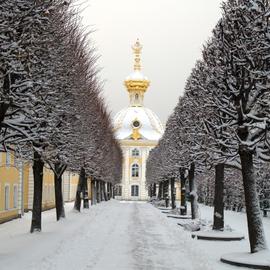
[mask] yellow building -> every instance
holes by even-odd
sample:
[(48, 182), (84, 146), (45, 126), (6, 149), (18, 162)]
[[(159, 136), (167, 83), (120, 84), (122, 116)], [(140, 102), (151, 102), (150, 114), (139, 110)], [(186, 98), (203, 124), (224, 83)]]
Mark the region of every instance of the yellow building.
[[(34, 184), (32, 166), (30, 162), (27, 162), (16, 159), (12, 151), (0, 152), (0, 223), (2, 223), (21, 216), (27, 211), (32, 210)], [(42, 209), (45, 210), (50, 209), (55, 207), (54, 172), (45, 166), (43, 174), (43, 180)], [(72, 201), (75, 199), (78, 180), (78, 175), (70, 172), (65, 172), (63, 176), (63, 183), (62, 185), (64, 201)]]
[(4, 222), (13, 218), (19, 216), (18, 206), (19, 196), (19, 172), (16, 166), (14, 156), (10, 151), (6, 153), (1, 153), (0, 156), (0, 222)]
[(179, 180), (175, 182), (175, 187), (176, 201), (180, 201), (181, 199), (181, 185)]

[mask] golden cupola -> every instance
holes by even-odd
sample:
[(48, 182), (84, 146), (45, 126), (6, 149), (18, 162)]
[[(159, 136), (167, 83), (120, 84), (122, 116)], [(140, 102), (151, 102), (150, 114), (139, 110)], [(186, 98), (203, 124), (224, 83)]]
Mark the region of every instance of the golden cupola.
[(130, 102), (130, 106), (135, 107), (142, 107), (143, 105), (144, 94), (147, 90), (150, 84), (150, 81), (142, 74), (141, 69), (141, 56), (142, 46), (139, 41), (138, 38), (136, 42), (132, 47), (132, 49), (134, 53), (135, 57), (134, 70), (126, 79), (124, 83), (129, 93)]
[(125, 83), (128, 93), (129, 91), (130, 102), (129, 106), (124, 108), (115, 115), (113, 124), (116, 137), (119, 140), (142, 141), (144, 140), (157, 141), (161, 138), (164, 131), (163, 126), (161, 122), (155, 113), (150, 109), (144, 106), (143, 103), (144, 94), (147, 90), (150, 84), (149, 80), (142, 74), (141, 69), (141, 54), (142, 46), (138, 39), (132, 47), (135, 57), (134, 71), (131, 75), (126, 78)]

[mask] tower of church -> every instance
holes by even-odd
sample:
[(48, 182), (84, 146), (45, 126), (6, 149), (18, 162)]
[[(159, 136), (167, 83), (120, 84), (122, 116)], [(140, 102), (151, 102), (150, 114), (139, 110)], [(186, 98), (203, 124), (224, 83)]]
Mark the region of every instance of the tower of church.
[(150, 150), (155, 147), (158, 141), (161, 137), (164, 131), (163, 127), (159, 119), (154, 112), (144, 106), (144, 95), (150, 85), (150, 81), (142, 74), (141, 59), (142, 46), (138, 39), (132, 47), (134, 54), (134, 70), (126, 79), (124, 83), (129, 95), (129, 106), (121, 110), (114, 118), (114, 128), (116, 136), (121, 145), (123, 153), (123, 168), (121, 184), (117, 186), (116, 194), (116, 198), (123, 200), (148, 200), (148, 192), (146, 186), (146, 180), (145, 176), (146, 170), (146, 161)]

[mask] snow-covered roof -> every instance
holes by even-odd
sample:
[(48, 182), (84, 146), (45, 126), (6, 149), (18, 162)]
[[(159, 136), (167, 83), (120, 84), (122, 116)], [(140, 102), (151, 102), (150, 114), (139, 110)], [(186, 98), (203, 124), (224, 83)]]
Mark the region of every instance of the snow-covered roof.
[(136, 70), (130, 74), (126, 79), (126, 81), (132, 80), (135, 81), (142, 81), (146, 80), (147, 82), (148, 78), (145, 76), (144, 76), (142, 72), (138, 70)]
[(145, 107), (134, 107), (130, 106), (130, 107), (125, 108), (118, 112), (114, 118), (114, 126), (116, 138), (120, 140), (127, 139), (132, 135), (133, 129), (132, 125), (135, 120), (139, 121), (140, 125), (139, 132), (142, 136), (142, 139), (149, 140), (159, 140), (163, 134), (164, 130), (161, 122), (155, 113), (151, 110)]

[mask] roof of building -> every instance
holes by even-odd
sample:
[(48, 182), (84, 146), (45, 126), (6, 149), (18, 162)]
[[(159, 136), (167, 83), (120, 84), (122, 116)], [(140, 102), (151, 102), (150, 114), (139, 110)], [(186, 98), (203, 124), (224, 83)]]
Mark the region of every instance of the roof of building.
[[(164, 130), (161, 122), (155, 113), (151, 110), (145, 107), (130, 107), (125, 108), (118, 112), (114, 118), (114, 126), (116, 138), (120, 140), (128, 139), (132, 139), (133, 128), (138, 128), (139, 133), (142, 135), (140, 139), (149, 140), (159, 140), (163, 134)], [(135, 126), (139, 125), (138, 127)]]
[(127, 77), (125, 81), (125, 85), (129, 93), (130, 103), (129, 107), (122, 109), (114, 118), (114, 128), (117, 139), (122, 140), (145, 140), (158, 141), (161, 137), (164, 131), (162, 124), (156, 114), (151, 110), (147, 108), (143, 105), (144, 94), (149, 87), (150, 81), (145, 77), (141, 71), (141, 54), (142, 46), (138, 39), (132, 47), (135, 57), (134, 69), (132, 73)]

